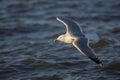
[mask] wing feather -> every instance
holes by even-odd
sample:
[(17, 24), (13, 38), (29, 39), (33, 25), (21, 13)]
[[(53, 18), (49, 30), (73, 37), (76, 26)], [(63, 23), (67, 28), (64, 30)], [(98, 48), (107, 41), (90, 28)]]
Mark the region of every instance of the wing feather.
[(92, 60), (98, 64), (101, 64), (101, 62), (97, 57), (95, 54), (95, 52), (89, 47), (88, 40), (87, 38), (82, 38), (80, 39), (79, 39), (73, 42), (74, 47), (78, 49), (76, 50), (78, 50), (83, 54), (87, 56)]
[(63, 23), (65, 26), (67, 30), (66, 33), (68, 33), (75, 36), (83, 36), (84, 38), (84, 35), (82, 31), (82, 30), (77, 22), (73, 20), (66, 18), (60, 17), (59, 19), (57, 16), (57, 20)]

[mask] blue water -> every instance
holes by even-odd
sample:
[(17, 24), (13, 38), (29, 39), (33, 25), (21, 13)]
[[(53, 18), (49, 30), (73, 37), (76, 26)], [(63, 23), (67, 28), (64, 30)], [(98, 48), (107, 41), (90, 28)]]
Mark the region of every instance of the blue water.
[[(120, 0), (0, 0), (0, 80), (120, 80)], [(95, 50), (96, 54), (102, 61), (104, 65), (104, 68), (99, 67), (99, 66), (85, 56), (79, 53), (72, 45), (61, 43), (54, 43), (53, 40), (59, 35), (65, 33), (65, 29), (64, 25), (57, 21), (55, 17), (59, 16), (68, 17), (77, 21), (81, 26), (85, 34), (86, 33), (98, 33), (101, 37), (102, 40), (107, 41), (107, 44), (101, 43), (96, 45), (93, 49)]]

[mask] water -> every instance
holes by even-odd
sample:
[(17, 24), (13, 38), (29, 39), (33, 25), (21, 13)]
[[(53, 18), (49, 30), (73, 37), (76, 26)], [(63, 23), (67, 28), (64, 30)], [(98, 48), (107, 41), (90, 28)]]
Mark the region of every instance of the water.
[[(8, 0), (0, 0), (0, 80), (120, 80), (120, 24), (120, 1), (118, 0), (62, 0)], [(96, 64), (85, 56), (81, 55), (73, 46), (68, 44), (60, 43), (55, 44), (53, 41), (59, 34), (65, 33), (65, 27), (59, 22), (54, 18), (58, 16), (63, 16), (71, 18), (79, 22), (83, 29), (84, 33), (98, 33), (101, 37), (102, 43), (94, 45), (94, 49), (96, 53), (100, 58), (104, 64), (104, 68), (101, 68)], [(108, 41), (106, 45), (105, 41)]]

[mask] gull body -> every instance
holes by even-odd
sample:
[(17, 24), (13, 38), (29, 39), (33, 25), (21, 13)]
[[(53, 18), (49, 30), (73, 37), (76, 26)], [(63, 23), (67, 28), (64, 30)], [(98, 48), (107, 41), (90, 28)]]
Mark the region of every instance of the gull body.
[(81, 53), (85, 55), (96, 63), (100, 65), (100, 66), (104, 65), (102, 63), (95, 54), (95, 52), (91, 49), (89, 45), (89, 41), (85, 36), (83, 33), (81, 28), (77, 22), (68, 18), (64, 18), (62, 17), (58, 18), (58, 16), (56, 19), (64, 24), (66, 28), (66, 33), (59, 36), (57, 36), (59, 37), (55, 39), (55, 43), (57, 41), (61, 41), (61, 42), (73, 44), (74, 47)]

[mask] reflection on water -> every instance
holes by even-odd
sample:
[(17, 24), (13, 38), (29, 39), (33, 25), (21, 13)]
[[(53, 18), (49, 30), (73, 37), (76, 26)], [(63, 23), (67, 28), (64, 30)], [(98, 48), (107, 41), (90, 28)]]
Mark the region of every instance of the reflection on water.
[[(120, 25), (120, 1), (116, 0), (72, 0), (74, 1), (67, 0), (63, 1), (63, 0), (21, 0), (0, 0), (0, 80), (119, 80), (120, 78), (120, 53)], [(101, 43), (97, 44), (93, 46), (97, 55), (100, 57), (104, 64), (104, 68), (101, 68), (96, 64), (83, 55), (79, 54), (79, 52), (70, 45), (59, 43), (55, 44), (52, 39), (56, 38), (59, 34), (65, 33), (65, 27), (61, 24), (54, 18), (57, 16), (62, 16), (69, 17), (79, 22), (83, 29), (84, 33), (98, 33), (101, 37)]]

